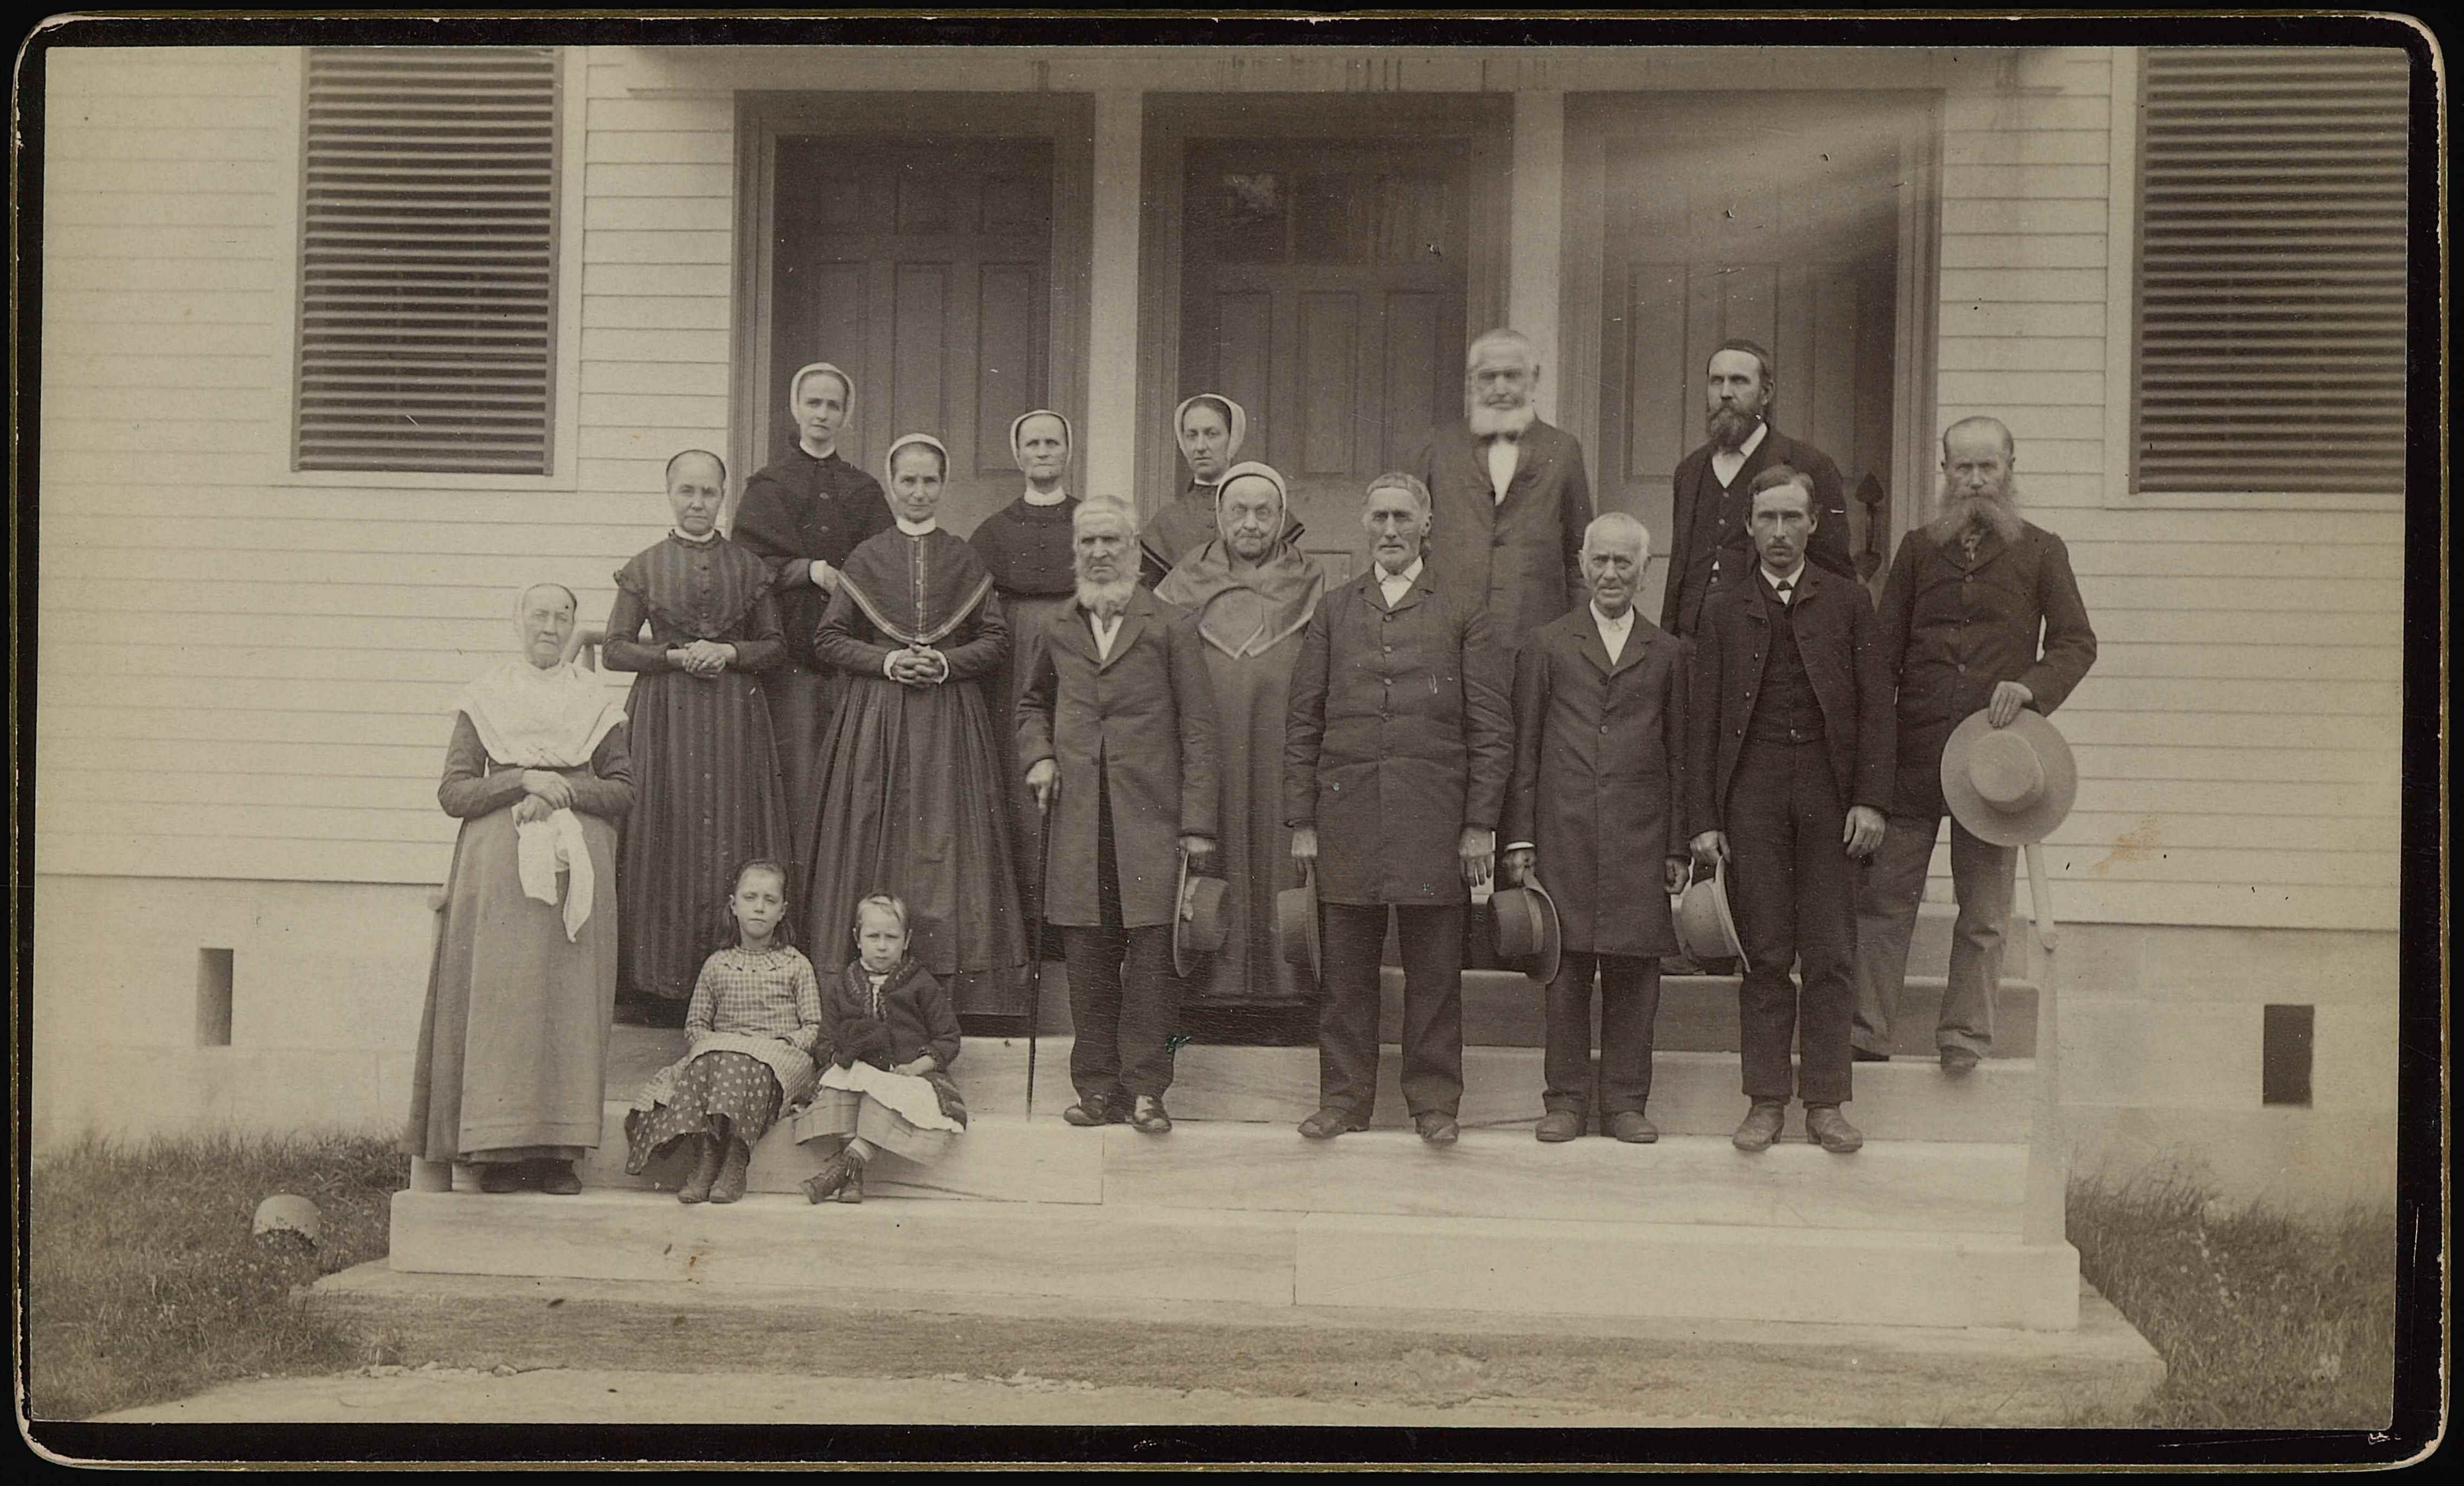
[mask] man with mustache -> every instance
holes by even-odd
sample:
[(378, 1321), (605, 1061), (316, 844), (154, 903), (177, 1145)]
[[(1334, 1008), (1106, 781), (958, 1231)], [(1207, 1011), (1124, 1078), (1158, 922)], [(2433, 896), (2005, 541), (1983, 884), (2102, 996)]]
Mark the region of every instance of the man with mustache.
[(1182, 855), (1211, 863), (1219, 831), (1219, 714), (1196, 619), (1161, 602), (1137, 584), (1136, 524), (1118, 500), (1095, 499), (1081, 505), (1072, 516), (1075, 602), (1048, 618), (1018, 711), (1019, 755), (1028, 786), (1051, 813), (1045, 902), (1047, 922), (1061, 926), (1074, 1028), (1070, 1076), (1079, 1097), (1063, 1118), (1081, 1128), (1122, 1123), (1155, 1135), (1172, 1129), (1162, 1100), (1172, 1081), (1179, 983), (1170, 962)]
[(1381, 949), (1393, 917), (1404, 972), (1401, 1088), (1420, 1138), (1436, 1147), (1455, 1144), (1463, 1085), (1461, 972), (1470, 887), (1490, 877), (1499, 814), (1512, 767), (1512, 730), (1501, 650), (1476, 597), (1446, 591), (1421, 554), (1431, 525), (1431, 495), (1415, 476), (1397, 470), (1372, 481), (1361, 521), (1372, 538), (1373, 568), (1327, 596), (1307, 625), (1291, 680), (1284, 750), (1284, 811), (1295, 861), (1316, 870), (1324, 958), (1320, 1020), (1321, 1108), (1299, 1126), (1304, 1137), (1324, 1140), (1369, 1126), (1378, 1082)]
[(1434, 429), (1413, 469), (1433, 501), (1434, 522), (1426, 556), (1433, 585), (1442, 595), (1483, 608), (1491, 622), (1493, 643), (1511, 649), (1532, 631), (1566, 612), (1584, 592), (1578, 556), (1584, 532), (1594, 514), (1582, 447), (1573, 436), (1537, 418), (1533, 403), (1543, 372), (1532, 342), (1516, 331), (1502, 328), (1483, 334), (1468, 348), (1465, 380), (1465, 421)]
[(1771, 353), (1749, 339), (1724, 340), (1707, 363), (1705, 426), (1710, 439), (1680, 461), (1673, 477), (1671, 536), (1660, 624), (1673, 634), (1691, 637), (1700, 623), (1705, 600), (1724, 585), (1741, 581), (1752, 572), (1754, 557), (1747, 535), (1749, 493), (1763, 471), (1784, 464), (1801, 472), (1809, 482), (1817, 510), (1808, 557), (1832, 572), (1855, 580), (1841, 475), (1832, 457), (1806, 441), (1786, 436), (1770, 423), (1777, 387)]
[[(1998, 420), (1977, 416), (1953, 424), (1943, 435), (1941, 511), (1931, 522), (1905, 535), (1892, 566), (1880, 607), (1880, 645), (1897, 684), (1897, 774), (1884, 841), (1865, 872), (1858, 902), (1858, 1004), (1853, 1041), (1860, 1060), (1887, 1060), (1919, 903), (1945, 807), (1939, 770), (1947, 739), (1962, 720), (1982, 710), (1992, 728), (2007, 727), (2027, 708), (2050, 715), (2094, 665), (2098, 646), (2062, 539), (2020, 517), (2016, 504), (2013, 435)], [(2013, 890), (2013, 851), (1972, 836), (1954, 817), (1950, 825), (1950, 860), (1957, 908), (1946, 992), (1934, 1036), (1945, 1073), (1965, 1076), (1991, 1047), (1993, 1012)]]
[[(1835, 1154), (1857, 1151), (1863, 1139), (1838, 1108), (1853, 1097), (1850, 1036), (1855, 1008), (1853, 863), (1881, 845), (1893, 781), (1892, 691), (1870, 601), (1862, 585), (1809, 562), (1807, 553), (1819, 520), (1807, 476), (1785, 466), (1758, 475), (1749, 497), (1755, 565), (1707, 601), (1695, 636), (1684, 786), (1693, 853), (1732, 863), (1729, 890), (1747, 963), (1740, 990), (1740, 1053), (1749, 1111), (1731, 1140), (1738, 1149), (1759, 1153), (1779, 1137), (1792, 1087), (1804, 1105), (1808, 1137)], [(1802, 961), (1802, 991), (1791, 981), (1791, 964)]]
[(1512, 882), (1538, 875), (1556, 903), (1563, 944), (1558, 974), (1546, 990), (1544, 1113), (1534, 1132), (1543, 1143), (1572, 1140), (1584, 1132), (1594, 1085), (1591, 1025), (1595, 969), (1599, 980), (1598, 1107), (1603, 1133), (1633, 1144), (1655, 1141), (1659, 1133), (1647, 1117), (1661, 955), (1677, 949), (1668, 895), (1683, 887), (1687, 842), (1677, 787), (1683, 754), (1688, 646), (1640, 617), (1634, 603), (1649, 556), (1650, 533), (1629, 514), (1609, 512), (1592, 522), (1581, 549), (1590, 601), (1540, 629), (1517, 653), (1514, 693), (1516, 765), (1507, 803), (1505, 874)]

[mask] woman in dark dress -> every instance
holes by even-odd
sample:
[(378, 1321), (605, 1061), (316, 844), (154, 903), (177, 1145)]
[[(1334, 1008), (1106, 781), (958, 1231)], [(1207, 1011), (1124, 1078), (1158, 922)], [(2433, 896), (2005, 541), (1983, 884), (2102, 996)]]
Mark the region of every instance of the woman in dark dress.
[(604, 653), (608, 670), (639, 672), (628, 700), (638, 798), (623, 837), (620, 882), (624, 912), (621, 983), (632, 1015), (656, 1025), (681, 1025), (701, 966), (709, 904), (728, 897), (743, 862), (788, 856), (791, 841), (763, 683), (756, 677), (781, 665), (786, 650), (764, 563), (716, 530), (727, 476), (718, 455), (690, 449), (669, 462), (667, 485), (675, 529), (619, 569)]
[[(1013, 638), (1012, 651), (986, 696), (995, 732), (1009, 761), (1011, 824), (1018, 854), (1023, 907), (1035, 918), (1043, 844), (1041, 819), (1015, 757), (1014, 710), (1019, 691), (1031, 672), (1046, 619), (1069, 603), (1074, 593), (1071, 519), (1080, 502), (1067, 492), (1075, 431), (1066, 417), (1047, 408), (1023, 413), (1011, 425), (1011, 450), (1027, 483), (1023, 496), (982, 520), (969, 539), (990, 574)], [(1048, 931), (1043, 954), (1048, 961), (1061, 958), (1058, 931)]]
[[(789, 410), (798, 431), (797, 448), (748, 479), (732, 526), (733, 539), (762, 560), (769, 572), (784, 634), (791, 640), (784, 663), (765, 678), (764, 688), (792, 830), (802, 834), (811, 823), (813, 764), (828, 719), (829, 687), (825, 669), (809, 664), (804, 652), (836, 584), (840, 566), (862, 541), (891, 526), (891, 515), (879, 483), (838, 454), (841, 434), (854, 421), (855, 390), (850, 376), (826, 361), (804, 365), (790, 379)], [(791, 861), (800, 861), (810, 843), (799, 833)]]
[(911, 433), (891, 445), (886, 464), (896, 524), (851, 554), (815, 638), (815, 651), (841, 688), (815, 770), (816, 808), (806, 886), (808, 943), (826, 943), (845, 932), (861, 899), (885, 890), (905, 899), (914, 917), (913, 957), (942, 982), (960, 1016), (1023, 1018), (1027, 951), (1009, 821), (1006, 753), (993, 733), (984, 689), (1010, 651), (1010, 633), (990, 575), (969, 543), (940, 528), (935, 519), (949, 457), (937, 439)]

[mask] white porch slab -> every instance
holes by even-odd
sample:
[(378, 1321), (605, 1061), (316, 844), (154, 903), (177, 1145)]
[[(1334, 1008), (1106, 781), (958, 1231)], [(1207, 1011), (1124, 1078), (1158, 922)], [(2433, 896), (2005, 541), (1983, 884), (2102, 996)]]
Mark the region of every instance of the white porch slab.
[(1160, 1138), (1115, 1126), (1104, 1131), (1104, 1201), (1108, 1209), (1154, 1207), (1480, 1218), (1503, 1216), (1601, 1223), (2017, 1235), (2028, 1158), (2024, 1146), (1931, 1143), (1883, 1144), (1843, 1157), (1801, 1143), (1751, 1155), (1735, 1150), (1725, 1137), (1673, 1137), (1646, 1147), (1595, 1139), (1544, 1146), (1516, 1131), (1470, 1130), (1451, 1148), (1429, 1147), (1408, 1131), (1371, 1130), (1318, 1143), (1263, 1125), (1185, 1124)]
[(664, 1193), (601, 1188), (564, 1198), (538, 1193), (396, 1192), (391, 1211), (389, 1267), (404, 1272), (836, 1288), (908, 1288), (1018, 1295), (1136, 1296), (1290, 1305), (1298, 1213), (1111, 1209), (1065, 1204), (869, 1201), (863, 1205), (807, 1204), (802, 1196), (758, 1192), (734, 1205), (685, 1207)]
[[(1054, 1120), (1033, 1120), (979, 1113), (946, 1156), (922, 1165), (885, 1151), (868, 1168), (867, 1192), (897, 1197), (1093, 1204), (1103, 1200), (1101, 1141)], [(783, 1119), (756, 1146), (748, 1175), (748, 1191), (800, 1193), (800, 1183), (820, 1169), (825, 1153), (796, 1143)], [(579, 1168), (585, 1187), (650, 1189), (649, 1177), (627, 1174), (626, 1102), (608, 1101), (600, 1146)]]
[(1535, 1218), (1428, 1218), (1316, 1213), (1300, 1223), (1297, 1301), (1305, 1305), (1424, 1306), (1439, 1302), (1486, 1312), (2070, 1330), (2079, 1325), (2079, 1255), (2070, 1245), (2029, 1246), (2014, 1236), (1552, 1221)]

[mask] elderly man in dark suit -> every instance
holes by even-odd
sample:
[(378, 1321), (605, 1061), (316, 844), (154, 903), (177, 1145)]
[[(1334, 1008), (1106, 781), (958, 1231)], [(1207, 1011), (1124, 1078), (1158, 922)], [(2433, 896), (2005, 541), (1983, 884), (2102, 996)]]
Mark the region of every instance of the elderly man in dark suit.
[[(1897, 780), (1883, 843), (1864, 875), (1858, 902), (1858, 1013), (1852, 1040), (1860, 1060), (1886, 1060), (1917, 910), (1945, 808), (1940, 772), (1945, 744), (1960, 721), (1982, 710), (1991, 727), (2007, 727), (2024, 709), (2050, 715), (2095, 663), (2097, 642), (2062, 539), (2019, 516), (2013, 474), (2016, 452), (2008, 427), (1980, 416), (1954, 424), (1944, 433), (1942, 506), (1932, 522), (1904, 535), (1879, 608), (1881, 647), (1897, 684)], [(1947, 1075), (1965, 1075), (1990, 1051), (2013, 879), (2013, 849), (1984, 841), (1952, 819), (1949, 858), (1957, 907), (1946, 992), (1934, 1033), (1941, 1066)]]
[(1419, 1136), (1435, 1146), (1456, 1141), (1462, 1086), (1461, 971), (1469, 889), (1492, 872), (1497, 819), (1512, 767), (1511, 726), (1499, 655), (1477, 600), (1442, 589), (1420, 554), (1431, 522), (1430, 493), (1409, 473), (1394, 472), (1371, 483), (1363, 520), (1373, 538), (1373, 568), (1327, 596), (1306, 628), (1290, 687), (1284, 766), (1285, 817), (1295, 860), (1316, 870), (1325, 946), (1320, 1023), (1321, 1108), (1299, 1126), (1304, 1137), (1325, 1139), (1368, 1126), (1376, 1092), (1381, 949), (1392, 910), (1400, 945), (1405, 982), (1402, 1089)]
[(1074, 1031), (1070, 1075), (1079, 1099), (1063, 1117), (1079, 1127), (1126, 1122), (1150, 1134), (1172, 1128), (1162, 1099), (1170, 1084), (1179, 981), (1171, 972), (1171, 942), (1178, 908), (1179, 855), (1211, 860), (1218, 832), (1219, 748), (1216, 701), (1195, 619), (1159, 602), (1136, 583), (1135, 522), (1117, 500), (1093, 500), (1072, 514), (1076, 601), (1045, 621), (1042, 648), (1017, 708), (1020, 759), (1040, 807), (1052, 811), (1046, 862), (1067, 864), (1045, 882), (1045, 917), (1062, 928)]
[(1520, 333), (1500, 328), (1474, 340), (1465, 362), (1465, 420), (1435, 429), (1413, 468), (1431, 495), (1435, 520), (1425, 558), (1436, 590), (1486, 612), (1495, 643), (1513, 648), (1532, 630), (1563, 614), (1584, 592), (1577, 553), (1594, 507), (1581, 445), (1573, 436), (1537, 418), (1533, 404), (1543, 372), (1532, 343)]
[(1723, 586), (1743, 580), (1751, 571), (1754, 556), (1747, 535), (1747, 506), (1755, 481), (1769, 469), (1785, 465), (1802, 472), (1818, 509), (1807, 554), (1814, 562), (1840, 576), (1855, 579), (1841, 474), (1832, 457), (1812, 444), (1781, 433), (1770, 421), (1776, 391), (1775, 365), (1770, 352), (1749, 339), (1726, 340), (1707, 361), (1706, 443), (1681, 459), (1673, 478), (1671, 536), (1661, 627), (1689, 638), (1699, 626), (1705, 601)]
[[(1546, 885), (1560, 916), (1562, 951), (1558, 973), (1546, 991), (1545, 1108), (1534, 1134), (1544, 1143), (1572, 1140), (1584, 1132), (1592, 1080), (1591, 1008), (1595, 969), (1600, 982), (1599, 1106), (1605, 1133), (1624, 1142), (1648, 1143), (1659, 1136), (1647, 1114), (1661, 955), (1677, 948), (1668, 897), (1683, 887), (1688, 847), (1679, 791), (1687, 682), (1685, 643), (1642, 620), (1634, 605), (1649, 553), (1649, 532), (1631, 515), (1613, 512), (1592, 521), (1581, 548), (1590, 601), (1538, 630), (1517, 654), (1514, 694), (1516, 766), (1507, 806), (1505, 875), (1517, 882), (1535, 875)], [(1656, 864), (1648, 848), (1657, 841), (1666, 853)]]
[[(1749, 517), (1758, 560), (1748, 579), (1729, 583), (1706, 604), (1695, 643), (1686, 789), (1694, 852), (1733, 862), (1731, 894), (1747, 964), (1741, 990), (1741, 1054), (1749, 1112), (1732, 1139), (1739, 1149), (1760, 1152), (1778, 1136), (1792, 1088), (1791, 1046), (1802, 1056), (1794, 1082), (1811, 1138), (1835, 1153), (1854, 1151), (1863, 1141), (1837, 1107), (1852, 1098), (1850, 1038), (1855, 1003), (1852, 860), (1867, 857), (1881, 843), (1893, 778), (1894, 733), (1890, 677), (1870, 601), (1860, 584), (1808, 562), (1807, 548), (1820, 519), (1806, 475), (1782, 466), (1756, 478)], [(1791, 963), (1802, 959), (1803, 993), (1791, 982)]]

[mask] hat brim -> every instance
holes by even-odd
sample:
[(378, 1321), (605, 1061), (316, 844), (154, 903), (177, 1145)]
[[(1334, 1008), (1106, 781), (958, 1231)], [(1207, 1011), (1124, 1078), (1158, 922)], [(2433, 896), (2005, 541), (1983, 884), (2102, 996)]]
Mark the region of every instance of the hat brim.
[(1985, 799), (1969, 779), (1969, 761), (1977, 741), (1992, 730), (1984, 710), (1973, 712), (1956, 727), (1944, 746), (1940, 770), (1942, 791), (1951, 816), (1970, 834), (1993, 845), (2019, 846), (2043, 841), (2061, 823), (2075, 804), (2078, 786), (2077, 763), (2065, 738), (2046, 717), (2024, 709), (2006, 730), (2030, 742), (2045, 776), (2045, 787), (2035, 801), (2021, 810), (2007, 810)]
[(1204, 960), (1220, 951), (1226, 934), (1221, 904), (1227, 885), (1221, 879), (1192, 875), (1186, 855), (1181, 860), (1175, 902), (1173, 954), (1175, 975), (1186, 977)]
[(1552, 898), (1534, 877), (1526, 884), (1538, 898), (1541, 939), (1540, 948), (1524, 972), (1535, 983), (1544, 987), (1552, 983), (1559, 972), (1562, 955), (1562, 938), (1560, 919)]
[(1322, 974), (1318, 924), (1318, 906), (1313, 870), (1304, 866), (1302, 885), (1278, 891), (1276, 903), (1278, 949), (1285, 962), (1295, 969), (1307, 971), (1313, 978)]
[(1560, 924), (1552, 899), (1535, 878), (1528, 877), (1521, 885), (1493, 892), (1489, 902), (1491, 946), (1501, 965), (1519, 971), (1537, 984), (1546, 985), (1554, 980), (1562, 953)]
[[(1717, 865), (1710, 876), (1694, 880), (1679, 896), (1672, 914), (1682, 954), (1699, 964), (1726, 960), (1743, 961), (1745, 956), (1725, 888), (1725, 864)], [(1699, 907), (1688, 912), (1687, 900), (1708, 905), (1707, 910)]]

